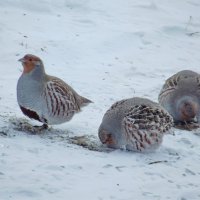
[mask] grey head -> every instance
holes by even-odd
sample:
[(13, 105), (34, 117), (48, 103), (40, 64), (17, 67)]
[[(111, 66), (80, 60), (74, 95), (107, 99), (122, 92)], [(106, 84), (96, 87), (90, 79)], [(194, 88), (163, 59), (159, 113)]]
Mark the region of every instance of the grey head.
[(18, 60), (22, 63), (23, 67), (23, 74), (21, 75), (27, 75), (34, 79), (39, 81), (43, 79), (45, 75), (44, 65), (43, 64), (42, 60), (38, 57), (36, 56), (31, 54), (27, 54), (22, 58)]
[(122, 129), (121, 124), (125, 114), (124, 113), (125, 109), (126, 111), (126, 103), (127, 99), (124, 99), (113, 104), (106, 112), (103, 117), (102, 122), (99, 128), (98, 133), (100, 139), (102, 143), (107, 145), (108, 147), (115, 148), (121, 148), (125, 143), (124, 137), (122, 134)]
[(102, 120), (102, 122), (99, 128), (98, 133), (100, 139), (103, 144), (107, 144), (108, 147), (115, 148), (119, 148), (123, 145), (122, 140), (123, 142), (123, 137), (121, 131), (121, 125), (122, 117), (122, 113), (120, 113), (120, 109), (119, 108), (115, 108), (115, 109), (110, 108), (105, 114)]

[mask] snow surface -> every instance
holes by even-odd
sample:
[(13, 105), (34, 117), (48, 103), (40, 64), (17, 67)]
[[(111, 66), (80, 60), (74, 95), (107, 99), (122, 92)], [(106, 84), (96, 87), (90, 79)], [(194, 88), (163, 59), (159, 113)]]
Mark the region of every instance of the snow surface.
[[(0, 42), (1, 46), (0, 63), (0, 106), (1, 110), (0, 117), (0, 200), (62, 200), (66, 199), (73, 200), (141, 200), (200, 200), (200, 135), (198, 130), (193, 132), (174, 130), (175, 135), (166, 135), (160, 149), (153, 153), (142, 154), (117, 150), (108, 153), (92, 151), (70, 143), (66, 139), (65, 135), (73, 136), (90, 135), (97, 136), (97, 131), (104, 113), (115, 101), (134, 96), (145, 97), (157, 101), (158, 94), (165, 80), (174, 73), (184, 69), (189, 69), (199, 72), (200, 58), (200, 0), (167, 0), (163, 1), (157, 0), (61, 0), (55, 1), (51, 0), (0, 0)], [(22, 66), (16, 61), (27, 53), (31, 53), (39, 56), (43, 59), (47, 73), (61, 78), (69, 84), (80, 94), (94, 101), (94, 103), (86, 107), (69, 122), (58, 126), (54, 126), (51, 134), (33, 135), (14, 130), (10, 123), (10, 119), (26, 118), (21, 112), (17, 104), (16, 95), (16, 84), (21, 72)], [(55, 134), (55, 130), (61, 131), (60, 136)], [(38, 123), (29, 120), (33, 125)], [(157, 163), (152, 162), (162, 161)]]

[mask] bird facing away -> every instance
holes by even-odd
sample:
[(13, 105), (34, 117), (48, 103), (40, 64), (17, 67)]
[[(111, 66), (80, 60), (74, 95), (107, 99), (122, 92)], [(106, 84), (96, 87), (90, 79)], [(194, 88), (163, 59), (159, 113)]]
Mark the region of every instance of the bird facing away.
[(159, 95), (159, 103), (172, 115), (175, 124), (179, 124), (180, 123), (185, 124), (189, 124), (195, 122), (199, 122), (200, 118), (200, 76), (198, 73), (188, 70), (184, 70), (177, 73), (171, 77), (167, 79)]
[(48, 125), (60, 124), (68, 121), (72, 118), (75, 113), (79, 112), (81, 108), (91, 102), (90, 100), (83, 97), (79, 95), (67, 84), (62, 80), (56, 77), (51, 76), (46, 74), (42, 60), (38, 57), (30, 54), (26, 54), (23, 58), (19, 59), (23, 66), (23, 72), (18, 81), (17, 86), (17, 97), (18, 103), (23, 113), (30, 118), (37, 120), (43, 123), (44, 128), (48, 128)]
[(110, 109), (106, 112), (104, 116), (98, 132), (100, 140), (104, 144), (108, 147), (114, 148), (125, 149), (138, 152), (143, 152), (155, 150), (157, 148), (158, 148), (162, 141), (164, 133), (168, 132), (172, 126), (173, 120), (169, 113), (158, 104), (147, 99), (143, 98), (136, 97), (119, 101), (112, 105)]

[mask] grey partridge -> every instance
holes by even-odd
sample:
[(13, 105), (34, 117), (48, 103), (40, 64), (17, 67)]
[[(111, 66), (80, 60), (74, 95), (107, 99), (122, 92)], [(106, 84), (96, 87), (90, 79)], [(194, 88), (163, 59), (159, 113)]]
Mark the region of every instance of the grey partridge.
[(119, 101), (112, 105), (110, 109), (106, 112), (100, 125), (98, 134), (100, 139), (102, 143), (111, 148), (116, 148), (139, 152), (152, 151), (159, 147), (162, 141), (164, 134), (168, 132), (172, 126), (173, 122), (172, 118), (167, 111), (158, 104), (144, 98), (135, 97), (135, 98), (126, 99)]
[(198, 73), (188, 70), (184, 70), (175, 74), (166, 80), (166, 81), (163, 86), (159, 95), (159, 102), (172, 116), (174, 120), (175, 125), (178, 125), (181, 129), (181, 125), (183, 125), (182, 128), (193, 128), (195, 127), (191, 125), (197, 123), (198, 125), (198, 123), (200, 119), (200, 76)]
[(81, 96), (73, 89), (66, 83), (62, 80), (56, 77), (52, 76), (46, 74), (42, 60), (38, 57), (30, 54), (26, 54), (23, 58), (19, 59), (23, 66), (23, 72), (18, 81), (17, 86), (17, 97), (18, 103), (23, 113), (30, 118), (37, 120), (43, 123), (43, 126), (47, 128), (48, 125), (59, 124), (69, 121), (73, 116), (73, 115), (82, 109), (80, 108), (92, 102), (86, 98)]

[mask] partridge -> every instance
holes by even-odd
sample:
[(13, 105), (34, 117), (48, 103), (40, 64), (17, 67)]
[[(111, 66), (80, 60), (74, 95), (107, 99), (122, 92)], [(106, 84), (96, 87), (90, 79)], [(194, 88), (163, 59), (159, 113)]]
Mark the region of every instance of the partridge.
[(46, 128), (50, 125), (59, 124), (66, 122), (72, 119), (73, 115), (82, 109), (80, 108), (92, 102), (86, 98), (81, 96), (66, 83), (62, 80), (56, 77), (52, 76), (46, 74), (42, 60), (38, 57), (30, 54), (26, 54), (23, 58), (19, 59), (23, 66), (23, 72), (18, 81), (17, 86), (17, 97), (18, 103), (23, 113), (30, 118), (37, 120), (43, 123), (43, 127)]
[(163, 135), (169, 131), (172, 126), (173, 122), (172, 118), (167, 111), (158, 104), (144, 98), (134, 97), (136, 98), (125, 99), (117, 102), (112, 105), (110, 109), (106, 112), (104, 116), (98, 132), (99, 137), (102, 143), (111, 148), (116, 148), (139, 152), (152, 151), (159, 147), (163, 139)]
[(199, 122), (200, 112), (200, 76), (198, 73), (188, 70), (183, 70), (168, 78), (163, 86), (159, 95), (159, 103), (170, 113), (174, 120), (175, 125), (178, 124), (187, 124), (185, 125), (195, 122)]

